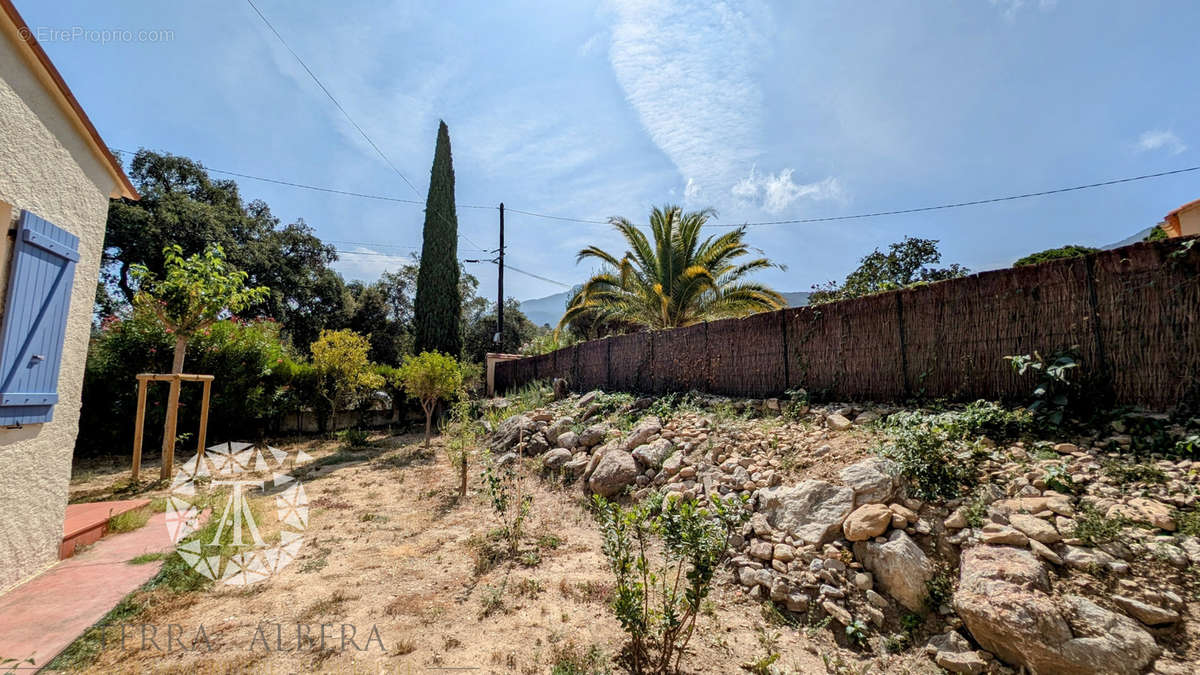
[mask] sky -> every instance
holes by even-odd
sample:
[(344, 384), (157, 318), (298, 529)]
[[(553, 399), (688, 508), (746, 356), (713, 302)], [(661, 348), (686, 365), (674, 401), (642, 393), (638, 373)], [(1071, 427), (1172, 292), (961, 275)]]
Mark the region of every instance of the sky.
[[(253, 1), (414, 189), (392, 170), (321, 90), (244, 0), (166, 3), (16, 0), (16, 5), (111, 148), (147, 148), (191, 157), (214, 169), (424, 202), (439, 118), (450, 126), (458, 204), (490, 208), (459, 208), (460, 259), (488, 258), (497, 244), (497, 203), (506, 203), (507, 264), (566, 285), (580, 283), (595, 267), (574, 257), (587, 244), (622, 253), (624, 244), (608, 226), (531, 217), (512, 209), (598, 221), (617, 214), (644, 223), (653, 204), (716, 209), (718, 225), (869, 213), (1045, 190), (1200, 165), (1199, 4), (1189, 0), (1122, 2), (1095, 0), (932, 0), (921, 2), (812, 2), (635, 0), (380, 2)], [(944, 259), (977, 271), (1005, 266), (1026, 253), (1068, 244), (1104, 246), (1153, 225), (1172, 209), (1200, 196), (1200, 171), (1104, 188), (974, 207), (869, 219), (749, 227), (746, 241), (785, 267), (759, 276), (780, 291), (798, 291), (847, 275), (862, 256), (908, 235), (938, 239)], [(310, 191), (238, 178), (245, 199), (263, 199), (285, 223), (302, 219), (344, 252), (336, 266), (346, 277), (370, 280), (420, 250), (422, 206)], [(505, 295), (524, 300), (565, 290), (558, 284), (509, 271)], [(468, 262), (486, 294), (495, 292), (496, 266)]]

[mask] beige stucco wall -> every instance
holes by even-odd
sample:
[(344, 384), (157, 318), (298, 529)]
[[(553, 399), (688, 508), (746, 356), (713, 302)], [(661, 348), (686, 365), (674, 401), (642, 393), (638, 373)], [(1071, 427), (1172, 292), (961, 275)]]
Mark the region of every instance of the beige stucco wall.
[[(27, 55), (0, 33), (0, 201), (12, 206), (14, 212), (25, 208), (80, 237), (80, 259), (76, 268), (58, 388), (60, 398), (51, 423), (14, 430), (0, 428), (0, 593), (56, 562), (66, 503), (92, 309), (106, 220), (108, 198), (115, 181), (26, 59)], [(7, 278), (9, 241), (5, 237), (0, 277)]]
[(1178, 213), (1181, 235), (1186, 236), (1200, 235), (1200, 205), (1196, 205), (1182, 210)]

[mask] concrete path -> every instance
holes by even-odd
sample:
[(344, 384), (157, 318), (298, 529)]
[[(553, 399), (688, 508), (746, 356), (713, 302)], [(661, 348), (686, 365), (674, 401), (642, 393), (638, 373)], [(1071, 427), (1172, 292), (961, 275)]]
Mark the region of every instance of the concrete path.
[(161, 560), (133, 566), (128, 561), (142, 554), (171, 551), (173, 545), (166, 526), (164, 513), (155, 513), (146, 526), (132, 532), (106, 536), (92, 546), (0, 597), (0, 658), (34, 659), (36, 668), (43, 667), (86, 630), (98, 621), (126, 595), (153, 577), (162, 565)]

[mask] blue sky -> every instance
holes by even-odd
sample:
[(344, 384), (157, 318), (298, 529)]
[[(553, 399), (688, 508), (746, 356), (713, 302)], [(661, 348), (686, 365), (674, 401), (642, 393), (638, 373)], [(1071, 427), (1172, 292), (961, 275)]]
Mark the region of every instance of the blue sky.
[[(651, 204), (716, 207), (722, 223), (818, 217), (920, 206), (1061, 187), (1200, 164), (1200, 87), (1196, 86), (1200, 5), (1189, 1), (977, 0), (910, 2), (716, 2), (601, 0), (571, 2), (255, 2), (424, 198), (438, 118), (450, 125), (459, 201), (592, 219), (620, 214), (643, 223)], [(242, 1), (164, 3), (15, 0), (32, 29), (171, 30), (168, 41), (43, 40), (45, 48), (110, 146), (132, 150), (142, 146), (194, 157), (210, 167), (367, 193), (419, 198), (379, 158)], [(1064, 244), (1105, 245), (1158, 222), (1167, 211), (1200, 196), (1200, 172), (1101, 189), (965, 209), (865, 220), (750, 228), (748, 241), (788, 268), (761, 277), (782, 291), (793, 291), (845, 275), (863, 254), (908, 235), (940, 239), (945, 261), (979, 270), (1003, 266), (1025, 253)], [(337, 266), (348, 278), (371, 278), (420, 246), (421, 207), (372, 201), (240, 180), (245, 198), (262, 198), (285, 222), (302, 218), (341, 249), (372, 254), (344, 256)], [(576, 284), (592, 270), (575, 264), (574, 254), (588, 243), (619, 249), (620, 243), (607, 227), (510, 214), (506, 221), (509, 263), (545, 277)], [(496, 211), (459, 209), (461, 258), (480, 257), (474, 246), (496, 247)], [(509, 273), (505, 291), (522, 300), (563, 290), (548, 282)], [(487, 293), (494, 287), (495, 266), (471, 265)]]

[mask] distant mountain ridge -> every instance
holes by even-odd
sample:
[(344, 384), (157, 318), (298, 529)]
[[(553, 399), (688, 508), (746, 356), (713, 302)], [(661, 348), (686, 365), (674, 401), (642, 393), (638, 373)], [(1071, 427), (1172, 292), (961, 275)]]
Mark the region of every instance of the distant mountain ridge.
[[(572, 291), (565, 291), (544, 297), (520, 302), (520, 309), (534, 324), (555, 326), (565, 311), (567, 301), (571, 295)], [(790, 307), (794, 307), (807, 305), (810, 294), (809, 292), (781, 292)]]

